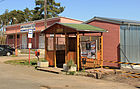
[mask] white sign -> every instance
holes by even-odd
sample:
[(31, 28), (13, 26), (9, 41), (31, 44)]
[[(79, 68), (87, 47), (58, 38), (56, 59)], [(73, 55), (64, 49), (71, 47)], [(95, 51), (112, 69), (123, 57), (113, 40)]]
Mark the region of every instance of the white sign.
[(32, 38), (33, 36), (33, 34), (28, 34), (28, 38)]
[(32, 48), (32, 43), (28, 43), (28, 48)]
[(33, 31), (34, 30), (30, 29), (28, 31), (28, 38), (32, 38), (33, 36)]
[(33, 30), (31, 29), (29, 29), (28, 32), (28, 34), (33, 34)]
[(34, 32), (35, 30), (35, 24), (30, 24), (26, 25), (21, 25), (20, 27), (20, 31), (23, 32), (28, 32), (31, 28)]

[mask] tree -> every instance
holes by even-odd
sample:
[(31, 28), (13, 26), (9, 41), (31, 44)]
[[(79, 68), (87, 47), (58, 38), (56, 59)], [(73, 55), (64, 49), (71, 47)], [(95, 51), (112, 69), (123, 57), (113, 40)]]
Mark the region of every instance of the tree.
[[(1, 16), (0, 14), (0, 29), (5, 25), (9, 25), (21, 23), (30, 21), (39, 20), (44, 18), (44, 0), (35, 0), (36, 6), (34, 9), (35, 10), (29, 10), (29, 8), (25, 8), (22, 12), (22, 10), (13, 10), (9, 12), (8, 10), (5, 10), (5, 14), (4, 12)], [(58, 15), (59, 14), (63, 12), (65, 7), (61, 7), (60, 3), (56, 3), (55, 0), (47, 0), (47, 9), (46, 7), (47, 11), (47, 18), (57, 17)]]
[[(61, 7), (60, 3), (56, 3), (55, 0), (47, 0), (47, 9), (46, 7), (47, 11), (47, 18), (57, 17), (58, 15), (59, 14), (63, 12), (65, 7)], [(35, 2), (36, 4), (36, 8), (35, 6), (34, 11), (35, 13), (33, 14), (38, 16), (36, 18), (34, 15), (34, 19), (40, 19), (44, 18), (44, 0), (36, 0)]]
[(11, 25), (17, 23), (15, 24), (25, 22), (24, 12), (20, 10), (15, 10), (8, 12), (8, 10), (6, 10), (4, 14), (0, 15), (0, 26), (3, 27), (5, 25)]
[(24, 11), (24, 17), (26, 22), (31, 21), (32, 21), (32, 18), (33, 14), (32, 16), (32, 10), (29, 10), (29, 8), (25, 8)]
[(14, 10), (10, 12), (9, 11), (9, 16), (10, 20), (11, 24), (10, 22), (11, 26), (13, 24), (21, 23), (26, 21), (24, 16), (24, 12), (20, 10)]
[(0, 15), (0, 30), (4, 25), (8, 25), (9, 23), (10, 17), (9, 19), (9, 14), (8, 9), (6, 9), (4, 14)]

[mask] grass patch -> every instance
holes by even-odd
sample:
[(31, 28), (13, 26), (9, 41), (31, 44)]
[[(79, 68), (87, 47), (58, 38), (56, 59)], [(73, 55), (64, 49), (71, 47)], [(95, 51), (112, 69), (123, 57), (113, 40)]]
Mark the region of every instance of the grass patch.
[(11, 57), (18, 57), (15, 55), (11, 55)]
[[(30, 60), (30, 65), (27, 58), (25, 61), (25, 59), (21, 60), (10, 60), (3, 62), (7, 64), (18, 65), (27, 65), (36, 66), (37, 65), (37, 61), (39, 61), (35, 58)], [(44, 58), (40, 58), (40, 61), (45, 61), (45, 59)]]

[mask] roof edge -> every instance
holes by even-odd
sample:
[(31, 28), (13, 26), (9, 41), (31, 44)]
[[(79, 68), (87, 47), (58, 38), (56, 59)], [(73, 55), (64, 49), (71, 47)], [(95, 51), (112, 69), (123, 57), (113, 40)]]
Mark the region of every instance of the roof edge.
[[(20, 25), (25, 24), (33, 23), (43, 21), (46, 19), (39, 19), (41, 20), (37, 20), (26, 22), (21, 23), (17, 24), (10, 25), (4, 26), (7, 28), (8, 27)], [(61, 16), (57, 16), (59, 17), (48, 18), (47, 21), (58, 19), (63, 18), (73, 20), (81, 22), (81, 23), (85, 21), (82, 21), (80, 20), (69, 18)]]
[[(37, 21), (38, 22), (46, 20), (44, 19), (39, 19), (41, 20), (37, 20), (26, 22), (21, 23), (17, 24), (10, 25), (4, 26), (7, 27), (15, 26), (19, 25), (31, 23), (35, 23)], [(51, 18), (48, 18), (47, 21), (58, 19), (60, 19), (60, 17), (55, 17)]]
[(77, 21), (81, 22), (85, 22), (84, 21), (71, 18), (60, 16), (60, 18), (64, 18)]
[[(140, 23), (131, 22), (121, 21), (113, 20), (113, 17), (112, 19), (101, 17), (95, 17), (97, 16), (94, 17), (91, 19), (84, 22), (86, 24), (87, 24), (95, 20), (108, 22), (121, 25), (122, 24), (126, 25), (128, 24), (132, 25), (130, 24), (135, 25), (140, 25)], [(132, 21), (134, 20), (129, 20)], [(125, 20), (124, 18), (123, 20)], [(114, 17), (114, 19), (115, 19), (115, 18)]]
[(125, 22), (121, 21), (123, 22), (112, 20), (106, 19), (99, 17), (95, 17), (97, 16), (94, 17), (91, 19), (84, 22), (84, 24), (87, 24), (95, 20), (102, 21), (109, 22), (117, 24), (121, 24)]

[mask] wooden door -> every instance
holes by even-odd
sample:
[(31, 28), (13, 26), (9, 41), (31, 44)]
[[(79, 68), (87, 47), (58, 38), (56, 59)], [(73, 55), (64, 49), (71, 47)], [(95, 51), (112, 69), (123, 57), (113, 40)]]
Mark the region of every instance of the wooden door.
[(77, 41), (76, 37), (69, 37), (68, 40), (68, 60), (72, 60), (71, 59), (75, 62), (75, 65), (77, 63), (76, 58), (76, 39)]

